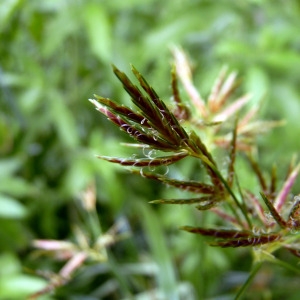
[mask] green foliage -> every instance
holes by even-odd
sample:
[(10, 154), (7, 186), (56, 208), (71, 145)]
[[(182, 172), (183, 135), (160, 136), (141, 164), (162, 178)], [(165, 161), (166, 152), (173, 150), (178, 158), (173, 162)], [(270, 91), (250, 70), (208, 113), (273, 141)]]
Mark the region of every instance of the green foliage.
[[(177, 283), (179, 296), (194, 299), (231, 295), (246, 280), (251, 259), (244, 251), (209, 248), (199, 236), (181, 232), (177, 228), (185, 224), (209, 228), (215, 223), (216, 218), (183, 206), (138, 204), (156, 199), (183, 199), (188, 191), (163, 188), (161, 175), (151, 181), (126, 173), (114, 164), (98, 160), (94, 155), (105, 155), (129, 158), (135, 150), (117, 146), (120, 140), (128, 142), (127, 138), (92, 110), (87, 100), (95, 93), (117, 100), (119, 106), (123, 103), (130, 108), (130, 101), (111, 73), (111, 63), (128, 73), (130, 62), (147, 78), (165, 103), (176, 85), (170, 78), (171, 48), (179, 44), (193, 60), (194, 85), (206, 99), (214, 79), (224, 64), (241, 73), (241, 84), (236, 91), (254, 95), (247, 107), (259, 105), (259, 114), (269, 120), (286, 120), (286, 125), (275, 129), (257, 140), (260, 150), (259, 162), (264, 179), (276, 161), (278, 181), (284, 182), (287, 171), (283, 166), (288, 164), (292, 155), (299, 150), (298, 126), (300, 110), (299, 101), (299, 1), (187, 1), (129, 1), (57, 1), (49, 0), (39, 1), (3, 0), (0, 5), (0, 185), (1, 203), (0, 222), (1, 298), (17, 299), (44, 288), (57, 277), (65, 262), (57, 261), (53, 257), (40, 257), (32, 251), (33, 240), (42, 239), (73, 242), (81, 247), (73, 228), (77, 225), (87, 238), (88, 253), (92, 254), (99, 236), (112, 236), (113, 243), (109, 244), (106, 262), (100, 262), (92, 255), (71, 274), (72, 279), (56, 289), (55, 298), (119, 299), (168, 293), (170, 287)], [(266, 297), (296, 299), (300, 294), (293, 284), (296, 273), (264, 265), (259, 272), (264, 279), (260, 283), (254, 282), (249, 300)], [(170, 167), (168, 175), (176, 180), (165, 182), (175, 187), (182, 178), (190, 178), (191, 189), (195, 188), (194, 183), (208, 178), (198, 164), (186, 157)], [(258, 195), (261, 187), (251, 174), (249, 165), (236, 156), (236, 167), (242, 188), (246, 185)], [(89, 213), (81, 203), (85, 198), (81, 194), (92, 186), (96, 187), (94, 194), (97, 202)], [(125, 219), (124, 231), (131, 234), (125, 239), (119, 240), (119, 232), (109, 231), (121, 219)], [(285, 261), (296, 264), (297, 260), (280, 250), (278, 256)], [(201, 138), (207, 143), (230, 141), (230, 133), (225, 140), (213, 140), (214, 135)], [(179, 84), (178, 89), (184, 104), (188, 96)], [(165, 283), (162, 272), (174, 273)], [(160, 242), (155, 245), (154, 228), (160, 231), (157, 238)], [(222, 151), (216, 155), (216, 163), (221, 164)], [(214, 120), (205, 120), (205, 124), (212, 124)], [(189, 113), (182, 106), (179, 112)], [(164, 166), (159, 174), (163, 175), (166, 170)], [(256, 133), (263, 127), (258, 123)], [(224, 278), (230, 279), (224, 287)], [(40, 279), (43, 274), (48, 280)]]

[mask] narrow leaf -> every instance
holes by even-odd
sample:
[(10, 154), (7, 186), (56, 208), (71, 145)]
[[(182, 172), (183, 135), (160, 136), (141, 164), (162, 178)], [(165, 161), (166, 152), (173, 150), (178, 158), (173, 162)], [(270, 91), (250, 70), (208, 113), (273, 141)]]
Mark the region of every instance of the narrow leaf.
[(26, 216), (28, 212), (25, 206), (19, 202), (15, 199), (5, 195), (1, 194), (0, 195), (0, 208), (1, 206), (0, 213), (0, 217), (4, 219), (24, 219)]

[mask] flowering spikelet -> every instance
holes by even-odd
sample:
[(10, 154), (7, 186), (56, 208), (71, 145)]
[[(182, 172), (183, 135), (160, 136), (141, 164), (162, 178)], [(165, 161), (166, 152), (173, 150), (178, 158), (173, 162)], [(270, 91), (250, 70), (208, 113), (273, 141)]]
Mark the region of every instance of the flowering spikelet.
[[(186, 56), (180, 49), (174, 48), (175, 65), (171, 72), (171, 86), (173, 102), (173, 110), (169, 108), (154, 89), (133, 66), (132, 71), (138, 83), (134, 84), (125, 74), (113, 66), (113, 71), (130, 97), (137, 110), (121, 105), (109, 99), (97, 96), (91, 101), (102, 114), (135, 140), (134, 146), (167, 153), (153, 157), (118, 158), (99, 155), (100, 159), (132, 168), (132, 172), (183, 191), (194, 193), (193, 197), (174, 199), (159, 199), (149, 202), (155, 204), (192, 205), (200, 211), (208, 211), (216, 214), (227, 228), (204, 228), (188, 226), (181, 226), (181, 230), (211, 238), (210, 245), (222, 247), (251, 247), (257, 249), (259, 245), (264, 247), (264, 251), (271, 253), (282, 246), (294, 254), (299, 255), (299, 249), (292, 234), (300, 229), (300, 197), (295, 197), (291, 208), (287, 208), (287, 199), (300, 169), (300, 165), (291, 168), (281, 189), (277, 188), (277, 169), (273, 167), (269, 181), (252, 155), (256, 151), (254, 139), (256, 135), (264, 130), (280, 125), (280, 122), (269, 122), (254, 120), (258, 111), (257, 106), (244, 113), (247, 104), (252, 98), (248, 95), (243, 95), (234, 100), (230, 100), (238, 85), (236, 80), (237, 72), (231, 72), (227, 77), (227, 69), (222, 69), (213, 86), (206, 101), (193, 84), (191, 69)], [(172, 165), (189, 156), (200, 161), (208, 176), (205, 181), (187, 180), (171, 178), (155, 172), (156, 167)], [(240, 185), (235, 166), (236, 157), (241, 152), (245, 153), (261, 191), (259, 196)], [(213, 151), (217, 147), (227, 148), (227, 175), (219, 167)], [(181, 97), (178, 86), (179, 78), (189, 98), (189, 102)], [(283, 216), (288, 215), (287, 220)]]

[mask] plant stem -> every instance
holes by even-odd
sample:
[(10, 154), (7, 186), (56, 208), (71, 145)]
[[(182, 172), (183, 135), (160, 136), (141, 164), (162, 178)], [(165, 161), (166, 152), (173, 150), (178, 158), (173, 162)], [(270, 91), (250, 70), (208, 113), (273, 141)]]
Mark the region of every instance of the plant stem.
[(278, 259), (273, 259), (275, 260), (271, 260), (271, 262), (280, 266), (286, 269), (296, 273), (299, 274), (300, 274), (300, 270), (298, 268), (291, 265), (285, 262)]
[[(228, 192), (231, 196), (235, 203), (238, 207), (244, 216), (248, 225), (250, 229), (252, 228), (252, 224), (250, 219), (245, 208), (239, 201), (234, 193), (230, 187), (227, 182), (219, 171), (210, 161), (206, 160), (203, 162), (206, 163), (215, 173), (221, 181)], [(203, 158), (198, 156), (199, 158), (203, 160)], [(236, 213), (235, 215), (237, 216)]]
[(241, 299), (245, 291), (249, 286), (252, 282), (255, 276), (261, 267), (263, 263), (264, 262), (259, 262), (255, 264), (254, 267), (251, 272), (248, 278), (241, 288), (240, 289), (237, 294), (235, 298), (233, 299), (237, 300)]

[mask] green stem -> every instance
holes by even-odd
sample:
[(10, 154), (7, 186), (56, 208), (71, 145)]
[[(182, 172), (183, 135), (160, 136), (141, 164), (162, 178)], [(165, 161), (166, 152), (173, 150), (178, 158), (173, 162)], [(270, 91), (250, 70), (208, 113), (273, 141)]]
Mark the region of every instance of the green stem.
[(247, 212), (244, 207), (239, 201), (226, 181), (223, 177), (219, 172), (219, 171), (215, 169), (214, 171), (215, 171), (217, 175), (220, 179), (229, 193), (232, 197), (234, 201), (239, 208), (243, 214), (248, 224), (250, 229), (252, 228), (252, 224), (250, 219), (247, 213)]
[[(244, 206), (239, 201), (227, 182), (221, 174), (218, 169), (210, 154), (209, 154), (206, 149), (205, 149), (204, 153), (202, 148), (204, 148), (205, 147), (200, 140), (197, 136), (193, 138), (196, 138), (196, 142), (193, 141), (192, 140), (190, 144), (186, 144), (187, 148), (186, 150), (188, 151), (190, 155), (201, 160), (206, 166), (209, 169), (217, 176), (233, 199), (235, 203), (242, 213), (243, 214), (250, 229), (252, 228), (252, 224), (250, 219)], [(239, 217), (235, 214), (241, 226), (243, 226), (243, 225)], [(198, 139), (199, 139), (199, 143), (201, 143), (201, 147), (200, 148), (197, 144)]]
[(271, 261), (271, 262), (280, 266), (286, 269), (296, 273), (299, 274), (300, 274), (300, 270), (298, 268), (291, 265), (285, 262), (278, 259), (274, 259), (272, 260)]
[(251, 272), (248, 278), (241, 288), (240, 289), (237, 294), (235, 298), (233, 299), (237, 300), (241, 299), (241, 298), (246, 290), (252, 282), (255, 276), (261, 267), (263, 263), (264, 262), (258, 262), (254, 267)]
[(250, 219), (245, 208), (239, 201), (230, 187), (227, 182), (215, 166), (205, 157), (201, 155), (197, 155), (198, 159), (199, 158), (212, 169), (221, 181), (233, 199), (235, 203), (243, 214), (247, 222), (250, 229), (252, 228), (252, 224)]
[[(257, 263), (256, 263), (249, 276), (245, 283), (243, 285), (238, 292), (235, 298), (233, 299), (237, 300), (241, 299), (241, 298), (246, 290), (252, 282), (255, 276), (261, 267), (263, 263), (262, 261)], [(297, 268), (293, 266), (278, 259), (275, 259), (275, 258), (268, 261), (274, 264), (275, 264), (293, 272), (300, 274), (300, 270)]]

